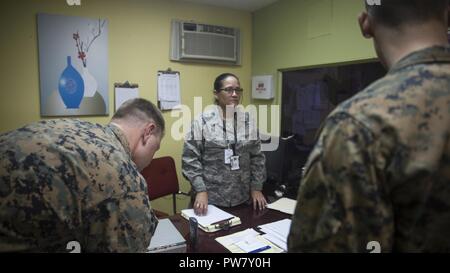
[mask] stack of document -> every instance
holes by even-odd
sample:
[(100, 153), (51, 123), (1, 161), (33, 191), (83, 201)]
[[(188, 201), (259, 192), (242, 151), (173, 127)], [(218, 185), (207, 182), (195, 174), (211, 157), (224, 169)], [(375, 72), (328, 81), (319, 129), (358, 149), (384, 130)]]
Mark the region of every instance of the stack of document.
[(181, 215), (185, 218), (189, 220), (190, 217), (193, 217), (197, 219), (200, 228), (206, 232), (212, 232), (220, 230), (226, 225), (230, 226), (229, 227), (241, 224), (240, 218), (233, 215), (220, 209), (213, 205), (208, 205), (207, 214), (202, 216), (196, 215), (193, 209), (189, 209), (181, 210)]
[(292, 199), (286, 198), (283, 197), (272, 203), (267, 205), (268, 208), (280, 211), (288, 214), (293, 215), (296, 205), (297, 201)]
[(258, 226), (259, 230), (265, 233), (265, 234), (261, 236), (266, 239), (285, 251), (287, 251), (287, 240), (289, 233), (291, 224), (291, 220), (289, 219), (284, 219), (279, 221), (278, 221)]
[(229, 235), (216, 238), (215, 240), (226, 248), (233, 253), (280, 253), (284, 251), (264, 238), (261, 234), (257, 232), (253, 229), (248, 229)]

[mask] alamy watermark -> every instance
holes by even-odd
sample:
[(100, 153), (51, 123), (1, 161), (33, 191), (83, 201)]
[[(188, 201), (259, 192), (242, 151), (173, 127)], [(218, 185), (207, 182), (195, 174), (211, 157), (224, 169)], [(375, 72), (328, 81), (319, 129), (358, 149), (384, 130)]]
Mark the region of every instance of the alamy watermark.
[(77, 241), (72, 241), (68, 242), (66, 246), (66, 250), (67, 250), (71, 251), (68, 253), (81, 253), (81, 244)]
[(81, 6), (81, 0), (66, 0), (66, 3), (70, 6), (75, 6), (73, 5), (80, 6)]
[[(216, 105), (207, 105), (203, 108), (203, 101), (202, 97), (194, 97), (194, 105), (193, 109), (185, 105), (181, 105), (178, 111), (171, 111), (171, 117), (179, 118), (172, 124), (170, 133), (172, 138), (176, 141), (182, 140), (213, 141), (223, 141), (228, 134), (233, 135), (234, 127), (236, 124), (236, 133), (237, 141), (245, 141), (261, 139), (261, 150), (266, 151), (273, 151), (277, 149), (279, 144), (280, 120), (280, 105), (270, 105), (270, 115), (268, 111), (269, 107), (266, 105), (249, 105), (244, 107), (243, 105), (233, 106), (227, 106), (224, 114), (222, 109)], [(211, 112), (217, 110), (219, 114), (225, 116), (236, 114), (236, 121), (232, 118), (226, 120), (226, 128), (232, 128), (227, 130), (227, 135), (223, 131), (223, 126), (219, 128), (211, 128), (204, 126), (201, 121), (192, 123), (192, 120), (200, 117), (203, 112)], [(269, 132), (269, 117), (271, 126)]]
[(382, 0), (366, 0), (367, 5), (372, 6), (376, 5), (379, 6), (381, 5)]
[(371, 252), (368, 253), (381, 253), (381, 244), (377, 241), (371, 241), (367, 243), (366, 248), (366, 249)]

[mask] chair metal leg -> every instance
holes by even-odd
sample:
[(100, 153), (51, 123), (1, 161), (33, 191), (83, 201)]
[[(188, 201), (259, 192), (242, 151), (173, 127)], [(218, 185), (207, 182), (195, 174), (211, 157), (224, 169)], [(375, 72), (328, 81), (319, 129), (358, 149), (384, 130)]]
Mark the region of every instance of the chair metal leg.
[(176, 195), (174, 192), (173, 197), (173, 212), (175, 216), (176, 213)]

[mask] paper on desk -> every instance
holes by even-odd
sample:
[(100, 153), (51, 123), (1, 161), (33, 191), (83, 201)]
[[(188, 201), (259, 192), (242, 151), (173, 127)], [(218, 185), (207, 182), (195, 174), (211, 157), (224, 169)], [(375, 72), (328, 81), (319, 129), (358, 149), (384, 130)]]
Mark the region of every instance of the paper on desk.
[(247, 251), (244, 250), (243, 242), (253, 242), (256, 246), (256, 241), (261, 243), (263, 247), (264, 246), (269, 246), (271, 247), (259, 253), (279, 253), (283, 252), (283, 250), (271, 242), (259, 235), (259, 233), (252, 229), (249, 229), (232, 234), (216, 238), (215, 240), (222, 245), (232, 253), (247, 253), (253, 250)]
[(272, 203), (267, 205), (268, 208), (280, 211), (288, 214), (293, 215), (296, 205), (297, 201), (295, 200), (283, 197)]
[(255, 237), (260, 234), (253, 229), (249, 228), (241, 232), (234, 233), (233, 236), (226, 236), (220, 237), (223, 239), (220, 239), (220, 243), (225, 246), (226, 245), (231, 245), (236, 243), (240, 241), (242, 241), (251, 236)]
[(287, 251), (287, 240), (290, 229), (291, 224), (291, 220), (289, 219), (285, 219), (271, 223), (266, 224), (259, 226), (260, 230), (265, 233), (263, 237), (285, 251)]
[(266, 234), (270, 234), (272, 238), (273, 237), (274, 237), (281, 241), (286, 242), (287, 242), (287, 237), (279, 233), (275, 230), (271, 229), (272, 228), (262, 227), (264, 228), (260, 228), (260, 231), (265, 233)]
[(268, 233), (262, 235), (262, 237), (271, 242), (277, 246), (285, 251), (287, 251), (287, 242), (279, 239), (279, 238), (272, 235)]
[(258, 240), (256, 236), (250, 236), (236, 243), (236, 247), (237, 246), (243, 250), (245, 251), (243, 252), (249, 253), (259, 249), (263, 249), (266, 247), (270, 247), (269, 245), (265, 243), (260, 240)]
[(274, 233), (281, 236), (281, 238), (285, 238), (287, 239), (289, 233), (292, 220), (290, 219), (283, 219), (278, 221), (262, 225), (259, 226), (259, 228), (271, 231), (273, 231), (268, 233)]
[(193, 209), (187, 209), (180, 211), (184, 214), (189, 218), (190, 217), (195, 217), (200, 225), (204, 226), (205, 227), (210, 225), (214, 223), (229, 219), (236, 217), (235, 216), (231, 214), (220, 209), (213, 205), (208, 205), (207, 214), (202, 216), (196, 215)]

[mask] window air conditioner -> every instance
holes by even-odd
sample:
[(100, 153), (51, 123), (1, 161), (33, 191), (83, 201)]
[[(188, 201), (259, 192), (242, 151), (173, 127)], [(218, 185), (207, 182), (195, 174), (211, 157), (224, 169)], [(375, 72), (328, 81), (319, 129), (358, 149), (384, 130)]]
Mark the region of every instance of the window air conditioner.
[(240, 65), (240, 29), (221, 26), (209, 25), (183, 21), (173, 20), (171, 34), (171, 60), (183, 62), (195, 62), (214, 63), (234, 65)]

